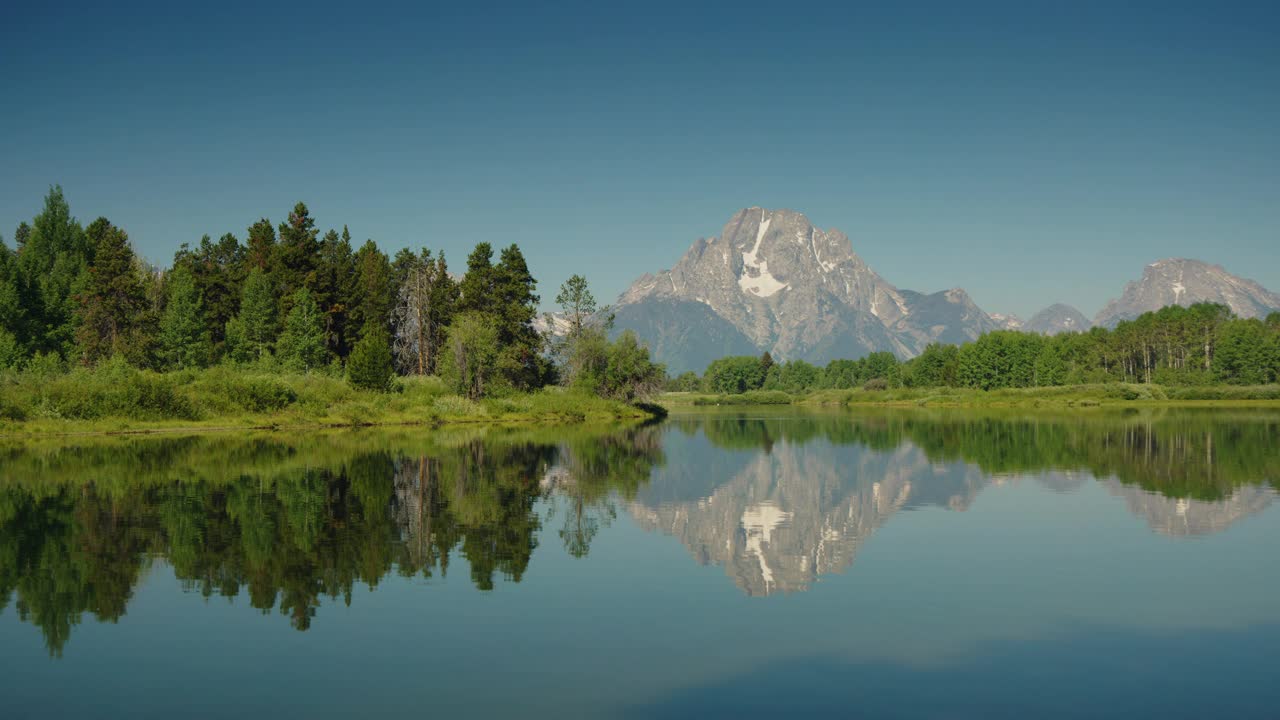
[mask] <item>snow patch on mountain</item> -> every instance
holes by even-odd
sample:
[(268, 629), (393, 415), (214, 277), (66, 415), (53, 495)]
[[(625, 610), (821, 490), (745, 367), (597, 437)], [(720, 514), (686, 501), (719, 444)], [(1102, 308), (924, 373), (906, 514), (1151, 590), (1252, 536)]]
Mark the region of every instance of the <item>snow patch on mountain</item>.
[(768, 231), (771, 221), (762, 209), (762, 216), (754, 244), (750, 251), (742, 253), (743, 266), (743, 273), (738, 279), (738, 284), (742, 291), (762, 297), (769, 297), (786, 288), (787, 284), (780, 281), (769, 272), (767, 261), (760, 258), (759, 253), (761, 243)]

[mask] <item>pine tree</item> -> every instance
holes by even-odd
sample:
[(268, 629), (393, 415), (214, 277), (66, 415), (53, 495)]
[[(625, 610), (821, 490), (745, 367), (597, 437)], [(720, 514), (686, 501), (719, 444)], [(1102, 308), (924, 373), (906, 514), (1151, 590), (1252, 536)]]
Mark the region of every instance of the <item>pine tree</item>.
[(160, 335), (161, 355), (166, 367), (178, 369), (201, 367), (207, 364), (211, 353), (210, 333), (205, 321), (203, 302), (193, 274), (185, 267), (179, 267), (171, 275), (169, 286), (169, 299), (161, 322)]
[(16, 367), (22, 360), (24, 353), (19, 337), (23, 327), (23, 310), (18, 282), (17, 263), (15, 254), (8, 248), (0, 237), (0, 368)]
[(321, 254), (316, 293), (318, 303), (326, 318), (326, 337), (329, 351), (339, 357), (345, 357), (350, 353), (353, 333), (349, 327), (350, 304), (354, 286), (355, 262), (348, 229), (344, 226), (341, 236), (332, 230), (326, 233), (321, 242)]
[(270, 281), (261, 268), (253, 267), (249, 272), (243, 285), (239, 315), (227, 323), (226, 334), (229, 351), (235, 360), (243, 362), (261, 359), (270, 352), (277, 335), (278, 318), (274, 293)]
[(370, 332), (386, 332), (389, 328), (397, 289), (391, 285), (392, 271), (388, 258), (377, 246), (373, 240), (367, 240), (357, 253), (355, 258), (356, 272), (350, 318), (350, 324), (355, 338), (362, 338)]
[(590, 291), (588, 283), (583, 276), (575, 274), (563, 283), (555, 300), (561, 307), (569, 323), (569, 329), (568, 334), (570, 339), (582, 331), (588, 319), (597, 312), (596, 300)]
[(297, 290), (291, 300), (291, 309), (286, 319), (284, 331), (278, 342), (278, 352), (282, 361), (292, 370), (304, 372), (324, 366), (328, 360), (325, 337), (324, 319), (310, 290), (302, 288)]
[(498, 265), (494, 269), (494, 298), (499, 344), (502, 351), (502, 370), (508, 381), (518, 388), (525, 389), (542, 386), (549, 369), (542, 355), (543, 340), (532, 324), (537, 315), (539, 296), (535, 293), (536, 283), (519, 248), (513, 244), (502, 251)]
[(246, 275), (250, 268), (256, 268), (265, 272), (271, 271), (276, 249), (276, 236), (274, 227), (268, 218), (262, 218), (249, 227), (244, 260)]
[(272, 273), (276, 288), (282, 300), (282, 310), (286, 315), (292, 306), (292, 299), (298, 290), (304, 288), (311, 290), (316, 288), (320, 245), (318, 239), (318, 231), (306, 205), (299, 202), (290, 214), (287, 222), (279, 224), (279, 242), (275, 251)]
[(128, 354), (137, 340), (135, 333), (145, 305), (143, 286), (135, 265), (135, 257), (125, 232), (104, 218), (98, 218), (87, 229), (86, 236), (94, 245), (94, 261), (87, 271), (81, 292), (76, 295), (78, 325), (76, 338), (82, 363), (93, 364), (116, 353)]
[(771, 355), (767, 350), (761, 356), (760, 361), (762, 376), (767, 378), (770, 371), (774, 367), (775, 362)]
[(26, 313), (31, 323), (30, 329), (32, 350), (69, 354), (75, 334), (76, 303), (74, 296), (86, 280), (84, 276), (92, 259), (92, 249), (81, 226), (72, 215), (60, 187), (53, 186), (46, 197), (43, 210), (35, 219), (25, 238), (20, 239), (21, 249), (18, 255), (19, 270), (31, 286), (25, 297)]
[(234, 235), (229, 233), (223, 235), (216, 244), (206, 234), (197, 247), (193, 251), (184, 244), (175, 256), (173, 268), (185, 266), (190, 271), (203, 302), (211, 340), (215, 348), (220, 347), (224, 341), (224, 326), (237, 313), (245, 270), (245, 249)]
[(393, 375), (392, 355), (385, 333), (370, 331), (353, 348), (347, 366), (348, 378), (352, 385), (359, 388), (384, 392), (390, 388)]
[(493, 314), (496, 306), (495, 295), (495, 269), (492, 264), (492, 246), (483, 242), (476, 245), (467, 260), (467, 270), (459, 285), (460, 296), (458, 304), (458, 312), (473, 312)]

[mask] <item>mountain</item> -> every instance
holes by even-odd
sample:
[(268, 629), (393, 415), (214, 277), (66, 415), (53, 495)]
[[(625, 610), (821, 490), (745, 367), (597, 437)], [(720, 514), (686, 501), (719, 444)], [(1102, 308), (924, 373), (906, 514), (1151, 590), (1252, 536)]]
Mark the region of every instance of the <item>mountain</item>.
[(959, 288), (931, 294), (899, 289), (882, 278), (854, 253), (848, 237), (836, 230), (819, 230), (802, 213), (753, 207), (736, 212), (718, 237), (698, 239), (673, 268), (638, 278), (615, 303), (615, 330), (634, 329), (672, 373), (690, 369), (701, 371), (709, 360), (729, 353), (758, 354), (767, 350), (778, 360), (802, 359), (821, 364), (836, 358), (857, 358), (876, 351), (890, 351), (903, 358), (916, 355), (930, 342), (964, 342), (999, 326)]
[(1077, 308), (1059, 303), (1050, 306), (1036, 313), (1020, 328), (1024, 331), (1052, 335), (1064, 332), (1083, 332), (1089, 330), (1093, 325)]
[(615, 330), (631, 329), (647, 344), (656, 360), (666, 364), (669, 372), (673, 375), (686, 370), (702, 370), (715, 359), (731, 355), (757, 354), (756, 345), (733, 324), (702, 303), (672, 298), (655, 298), (645, 303), (620, 305), (615, 309)]
[(1169, 305), (1189, 305), (1200, 302), (1213, 302), (1227, 305), (1237, 315), (1245, 318), (1264, 317), (1269, 313), (1280, 309), (1280, 296), (1270, 291), (1253, 281), (1230, 274), (1223, 267), (1191, 259), (1174, 258), (1157, 261), (1145, 267), (1141, 280), (1126, 284), (1120, 298), (1110, 300), (1094, 319), (1094, 325), (1112, 328), (1121, 321), (1135, 318), (1145, 312), (1154, 311)]
[(1005, 314), (991, 313), (990, 318), (1003, 330), (1019, 330), (1023, 328), (1024, 322), (1020, 317), (1015, 314)]

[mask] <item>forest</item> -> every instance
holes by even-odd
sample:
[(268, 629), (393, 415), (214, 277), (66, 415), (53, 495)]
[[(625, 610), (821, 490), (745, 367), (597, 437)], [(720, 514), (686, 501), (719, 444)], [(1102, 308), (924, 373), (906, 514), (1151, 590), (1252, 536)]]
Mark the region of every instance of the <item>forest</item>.
[(58, 186), (48, 192), (41, 213), (15, 230), (13, 249), (0, 241), (0, 372), (7, 373), (0, 418), (196, 417), (218, 411), (219, 398), (193, 397), (182, 388), (200, 386), (204, 368), (231, 368), (240, 385), (216, 389), (247, 401), (236, 411), (272, 411), (295, 403), (305, 387), (272, 381), (272, 377), (329, 377), (367, 393), (405, 389), (399, 378), (440, 378), (427, 395), (451, 393), (472, 402), (563, 385), (586, 396), (631, 402), (660, 389), (665, 372), (629, 332), (609, 340), (608, 313), (601, 313), (585, 279), (575, 275), (562, 288), (556, 300), (575, 321), (564, 336), (553, 338), (536, 328), (540, 296), (521, 249), (514, 244), (496, 251), (488, 242), (475, 245), (460, 276), (452, 273), (443, 252), (403, 249), (390, 257), (371, 239), (356, 247), (347, 226), (322, 232), (307, 206), (299, 202), (278, 225), (263, 217), (247, 227), (244, 241), (232, 233), (180, 246), (167, 270), (152, 266), (134, 252), (126, 231), (103, 216), (82, 227)]
[(1014, 388), (1045, 388), (1089, 384), (1126, 383), (1194, 388), (1211, 385), (1265, 385), (1280, 382), (1280, 313), (1273, 313), (1264, 320), (1237, 318), (1223, 305), (1203, 303), (1185, 307), (1172, 305), (1119, 324), (1113, 329), (1097, 327), (1087, 332), (1047, 335), (1009, 330), (989, 332), (964, 345), (931, 344), (919, 356), (902, 362), (890, 352), (877, 352), (856, 360), (835, 360), (822, 367), (799, 360), (775, 362), (771, 355), (726, 357), (712, 362), (701, 377), (689, 372), (668, 381), (668, 388), (674, 391), (740, 394), (763, 390), (797, 394), (826, 389), (963, 388), (987, 391)]

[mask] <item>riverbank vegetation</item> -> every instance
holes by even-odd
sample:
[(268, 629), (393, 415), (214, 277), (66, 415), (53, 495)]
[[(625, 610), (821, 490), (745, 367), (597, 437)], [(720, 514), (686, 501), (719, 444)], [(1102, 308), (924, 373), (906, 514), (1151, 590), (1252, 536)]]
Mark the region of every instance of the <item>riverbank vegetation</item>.
[(834, 360), (822, 368), (800, 360), (776, 363), (770, 355), (725, 357), (711, 363), (701, 377), (690, 371), (668, 381), (667, 389), (683, 396), (667, 396), (677, 403), (727, 404), (750, 393), (779, 392), (820, 402), (1002, 404), (1048, 401), (1255, 401), (1280, 400), (1280, 313), (1274, 313), (1265, 320), (1236, 318), (1225, 306), (1205, 303), (1187, 307), (1171, 306), (1119, 324), (1114, 330), (1095, 328), (1086, 333), (1067, 333), (1051, 336), (1015, 331), (994, 331), (962, 346), (931, 344), (917, 357), (902, 362), (890, 352), (877, 352), (857, 360)]
[(661, 388), (664, 371), (631, 333), (610, 340), (608, 314), (599, 311), (584, 279), (574, 275), (556, 299), (578, 319), (567, 333), (554, 338), (537, 327), (539, 295), (520, 248), (513, 244), (496, 253), (488, 243), (479, 243), (467, 259), (465, 275), (456, 280), (442, 254), (404, 249), (391, 258), (370, 239), (354, 250), (349, 229), (321, 231), (306, 205), (299, 202), (278, 226), (264, 218), (249, 225), (245, 243), (231, 233), (180, 247), (167, 271), (152, 267), (135, 254), (124, 230), (103, 217), (82, 228), (58, 187), (48, 193), (42, 212), (15, 232), (16, 249), (0, 248), (0, 429), (119, 429), (187, 424), (226, 425), (312, 425), (493, 420), (577, 420), (652, 414), (635, 404)]

